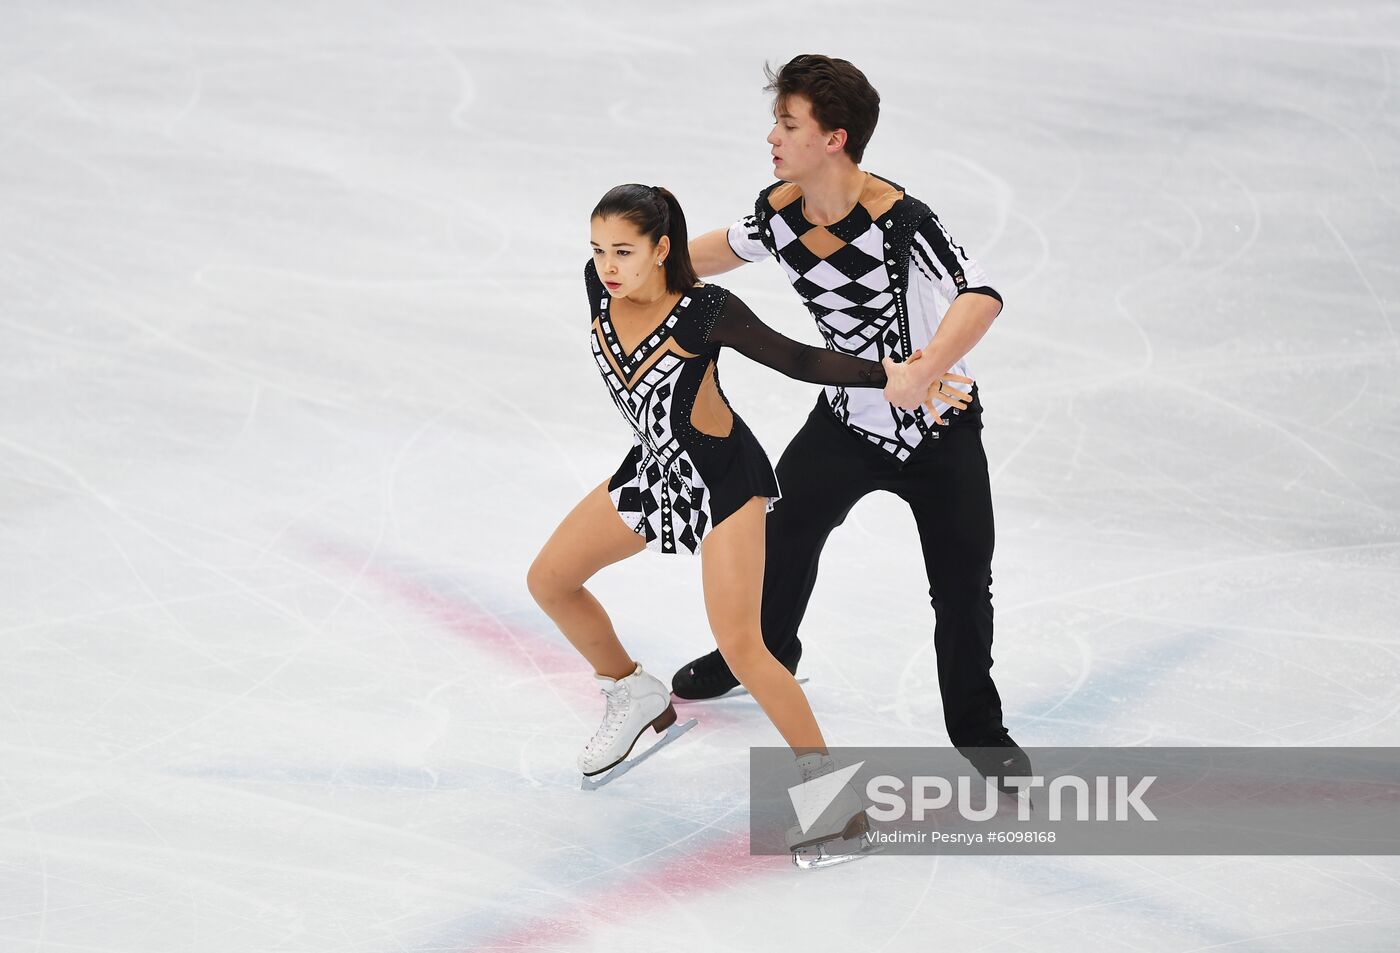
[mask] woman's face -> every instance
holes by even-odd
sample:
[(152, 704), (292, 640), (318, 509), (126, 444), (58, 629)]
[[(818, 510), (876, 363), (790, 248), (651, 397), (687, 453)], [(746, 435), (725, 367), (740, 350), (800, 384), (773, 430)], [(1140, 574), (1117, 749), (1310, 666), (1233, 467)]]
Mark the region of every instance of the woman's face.
[(669, 237), (663, 236), (655, 245), (629, 221), (618, 216), (594, 217), (591, 222), (591, 244), (596, 270), (612, 296), (625, 297), (643, 288), (647, 282), (657, 278), (664, 280), (663, 268), (658, 266), (658, 260), (664, 262), (669, 245)]

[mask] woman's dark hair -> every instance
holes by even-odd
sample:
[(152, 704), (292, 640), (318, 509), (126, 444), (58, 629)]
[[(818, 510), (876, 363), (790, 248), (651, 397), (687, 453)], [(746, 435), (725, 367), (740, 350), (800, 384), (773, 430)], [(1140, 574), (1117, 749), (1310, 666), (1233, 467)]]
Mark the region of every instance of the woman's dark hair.
[(663, 235), (669, 236), (670, 246), (664, 265), (667, 291), (678, 294), (694, 286), (699, 279), (689, 254), (686, 221), (677, 198), (666, 188), (634, 184), (621, 184), (609, 190), (593, 209), (591, 218), (619, 217), (633, 224), (642, 234), (656, 244)]
[(858, 164), (878, 122), (880, 98), (863, 73), (848, 61), (817, 54), (802, 54), (793, 58), (775, 73), (765, 63), (765, 73), (768, 79), (765, 91), (775, 94), (779, 106), (790, 96), (799, 95), (810, 101), (813, 116), (823, 129), (830, 132), (842, 129), (847, 133), (844, 151)]

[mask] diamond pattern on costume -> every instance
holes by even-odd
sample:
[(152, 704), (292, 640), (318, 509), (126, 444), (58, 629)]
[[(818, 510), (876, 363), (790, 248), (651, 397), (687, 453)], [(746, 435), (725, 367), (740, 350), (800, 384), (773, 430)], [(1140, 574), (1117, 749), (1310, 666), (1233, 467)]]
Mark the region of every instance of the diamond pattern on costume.
[[(609, 494), (625, 523), (645, 539), (647, 547), (666, 553), (697, 552), (712, 519), (708, 489), (691, 459), (685, 453), (671, 428), (673, 401), (686, 360), (672, 352), (664, 353), (637, 378), (632, 378), (659, 349), (692, 301), (685, 295), (662, 325), (630, 354), (623, 350), (607, 312), (608, 298), (601, 298), (598, 319), (602, 335), (590, 333), (591, 348), (614, 401), (634, 431), (634, 446), (623, 466), (629, 468), (626, 479)], [(605, 343), (625, 376), (620, 378), (603, 348)]]
[(804, 277), (808, 280), (823, 288), (831, 290), (839, 287), (849, 282), (847, 276), (825, 261), (819, 261), (817, 265), (807, 271)]
[(647, 546), (668, 554), (679, 552), (681, 547), (692, 554), (697, 552), (711, 521), (707, 487), (684, 451), (680, 451), (668, 466), (662, 466), (656, 459), (646, 457), (642, 446), (637, 444), (628, 459), (631, 469), (623, 483), (609, 494), (624, 521), (645, 539)]
[[(890, 246), (884, 239), (884, 233), (872, 222), (869, 227), (860, 235), (852, 239), (850, 243), (870, 257), (878, 261), (888, 259), (888, 250)], [(894, 264), (887, 260), (886, 264)]]
[[(804, 300), (828, 346), (859, 357), (904, 359), (916, 347), (910, 339), (908, 310), (904, 298), (915, 223), (928, 211), (920, 202), (903, 197), (874, 221), (860, 203), (842, 220), (830, 226), (813, 226), (803, 214), (801, 201), (787, 194), (776, 211), (763, 193), (754, 207), (762, 239), (781, 265), (793, 287)], [(864, 393), (856, 398), (863, 427), (852, 424), (852, 397), (845, 388), (828, 386), (827, 400), (840, 421), (901, 461), (934, 432), (922, 409), (910, 414), (889, 405), (889, 420), (882, 422)]]
[[(598, 319), (609, 348), (624, 376), (630, 378), (634, 371), (644, 365), (660, 344), (669, 337), (671, 331), (680, 320), (682, 311), (689, 305), (691, 300), (688, 296), (682, 298), (678, 305), (661, 325), (630, 354), (625, 353), (616, 334), (606, 310), (607, 300), (603, 300), (601, 307), (602, 311)], [(628, 389), (625, 381), (618, 381), (624, 389)]]
[(786, 221), (780, 217), (776, 216), (771, 220), (771, 236), (777, 248), (782, 251), (796, 239), (796, 235)]
[[(883, 258), (883, 233), (867, 220), (858, 225), (859, 231), (823, 259), (797, 239), (800, 230), (805, 232), (813, 227), (802, 218), (798, 205), (794, 203), (782, 212), (771, 216), (767, 227), (779, 260), (795, 290), (802, 296), (819, 323), (826, 315), (839, 312), (845, 321), (831, 329), (840, 349), (855, 353), (865, 350), (876, 338), (884, 326), (897, 317), (891, 293), (892, 283), (887, 263)], [(832, 233), (844, 239), (839, 230)]]
[(685, 361), (677, 355), (669, 353), (659, 358), (630, 391), (618, 378), (600, 349), (595, 333), (592, 337), (595, 358), (609, 386), (613, 399), (634, 431), (634, 436), (646, 449), (648, 455), (667, 465), (679, 449), (670, 425), (671, 404), (677, 379)]
[[(815, 314), (819, 328), (825, 336), (835, 340), (841, 350), (853, 353), (867, 350), (880, 333), (893, 324), (893, 315), (877, 314), (874, 319), (866, 319), (853, 315), (848, 311), (824, 309), (824, 313)], [(894, 354), (890, 356), (902, 357), (902, 354)]]
[(870, 271), (856, 279), (857, 283), (878, 293), (885, 292), (891, 287), (889, 277), (884, 263), (877, 263)]
[(814, 303), (833, 310), (844, 310), (853, 307), (856, 303), (845, 298), (834, 292), (828, 291), (820, 294), (810, 299)]

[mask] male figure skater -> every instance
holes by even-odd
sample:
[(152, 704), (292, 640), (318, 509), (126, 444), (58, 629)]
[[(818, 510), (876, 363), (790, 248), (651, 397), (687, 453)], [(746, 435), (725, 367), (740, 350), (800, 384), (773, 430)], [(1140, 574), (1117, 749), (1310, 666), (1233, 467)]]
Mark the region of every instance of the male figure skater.
[[(934, 636), (945, 723), (951, 741), (985, 776), (1029, 776), (1029, 761), (1004, 728), (1000, 696), (990, 674), (993, 619), (990, 587), (994, 532), (987, 463), (981, 441), (982, 407), (975, 384), (967, 408), (950, 381), (971, 378), (965, 357), (989, 329), (1003, 303), (978, 266), (927, 207), (893, 183), (858, 167), (878, 119), (880, 98), (863, 73), (848, 61), (810, 54), (797, 56), (769, 77), (776, 121), (768, 141), (777, 182), (760, 192), (752, 215), (689, 242), (698, 274), (709, 277), (770, 256), (778, 260), (831, 348), (870, 359), (914, 359), (909, 392), (892, 398), (916, 410), (902, 410), (874, 390), (828, 386), (776, 465), (782, 497), (767, 520), (762, 622), (765, 644), (794, 673), (802, 652), (797, 633), (816, 580), (819, 558), (826, 539), (858, 500), (874, 490), (889, 490), (909, 504), (919, 534), (936, 618)], [(717, 650), (682, 667), (673, 677), (673, 692), (684, 699), (716, 698), (739, 684)], [(847, 576), (844, 584), (858, 592), (861, 580)], [(916, 405), (928, 394), (934, 414)]]

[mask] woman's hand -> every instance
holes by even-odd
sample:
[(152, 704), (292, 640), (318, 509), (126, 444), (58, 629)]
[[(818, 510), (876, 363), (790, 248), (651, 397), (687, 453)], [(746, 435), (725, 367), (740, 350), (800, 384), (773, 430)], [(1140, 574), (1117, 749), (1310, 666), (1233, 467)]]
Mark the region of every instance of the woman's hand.
[(924, 369), (915, 366), (922, 357), (922, 351), (917, 350), (901, 363), (897, 363), (887, 356), (881, 362), (885, 369), (887, 377), (887, 382), (882, 395), (888, 402), (905, 410), (914, 410), (928, 398), (930, 386)]

